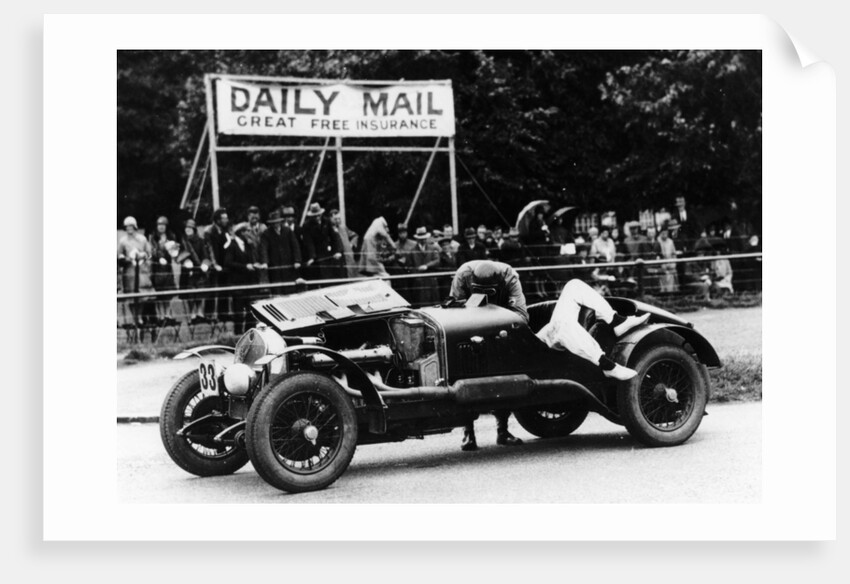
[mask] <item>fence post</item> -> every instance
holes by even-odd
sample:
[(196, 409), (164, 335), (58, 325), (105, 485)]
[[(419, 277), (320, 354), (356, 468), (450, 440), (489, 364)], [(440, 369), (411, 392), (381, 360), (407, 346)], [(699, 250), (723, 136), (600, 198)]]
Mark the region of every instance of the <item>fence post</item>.
[(644, 270), (644, 262), (640, 260), (637, 260), (634, 265), (637, 284), (637, 295), (639, 298), (643, 297), (644, 288), (643, 284)]
[[(142, 339), (141, 337), (142, 333), (138, 323), (140, 322), (139, 301), (138, 296), (133, 299), (134, 308), (132, 312), (133, 320), (133, 327), (136, 332), (136, 342), (141, 343)], [(137, 259), (134, 266), (134, 281), (133, 292), (138, 293), (139, 289), (140, 265)]]

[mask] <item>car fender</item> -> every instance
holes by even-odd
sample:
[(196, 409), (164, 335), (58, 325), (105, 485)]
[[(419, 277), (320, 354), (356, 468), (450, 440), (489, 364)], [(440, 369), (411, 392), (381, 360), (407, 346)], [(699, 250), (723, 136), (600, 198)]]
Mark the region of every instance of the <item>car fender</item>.
[(185, 359), (191, 356), (202, 358), (204, 353), (225, 351), (233, 354), (235, 349), (233, 347), (221, 345), (206, 345), (183, 350), (172, 358), (175, 360), (180, 360)]
[[(320, 353), (330, 358), (344, 370), (348, 377), (348, 384), (354, 389), (360, 391), (365, 402), (368, 414), (370, 432), (380, 434), (386, 432), (386, 411), (387, 407), (381, 395), (367, 375), (357, 364), (340, 353), (322, 346), (312, 345), (295, 345), (288, 347), (282, 351), (273, 355), (268, 355), (258, 360), (255, 364), (264, 364), (279, 357), (295, 352), (299, 352), (303, 354)], [(274, 378), (285, 375), (289, 372), (284, 372)]]
[(667, 323), (657, 323), (635, 329), (619, 340), (613, 350), (614, 360), (620, 363), (629, 364), (632, 356), (638, 353), (637, 349), (653, 345), (665, 343), (682, 346), (696, 354), (700, 362), (708, 367), (721, 367), (721, 362), (716, 351), (708, 340), (698, 332), (692, 328), (680, 325)]

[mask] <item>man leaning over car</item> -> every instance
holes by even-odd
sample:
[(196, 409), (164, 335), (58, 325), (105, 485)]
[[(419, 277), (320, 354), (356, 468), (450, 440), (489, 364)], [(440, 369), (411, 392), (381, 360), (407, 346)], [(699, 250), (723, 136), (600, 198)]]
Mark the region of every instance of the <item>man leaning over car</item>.
[[(615, 362), (606, 355), (597, 342), (577, 320), (582, 306), (593, 309), (598, 319), (608, 324), (616, 337), (620, 337), (633, 328), (647, 322), (649, 314), (624, 317), (618, 314), (603, 297), (580, 279), (572, 279), (565, 286), (554, 309), (549, 322), (536, 335), (551, 348), (568, 351), (597, 365), (604, 376), (622, 381), (628, 380), (637, 375), (635, 371)], [(486, 260), (475, 260), (463, 264), (454, 276), (450, 296), (457, 300), (468, 299), (472, 293), (486, 294), (489, 302), (516, 312), (528, 323), (528, 312), (517, 272), (507, 264)], [(497, 411), (497, 445), (517, 445), (523, 442), (508, 432), (509, 411)], [(471, 420), (465, 428), (462, 449), (466, 451), (478, 449)]]

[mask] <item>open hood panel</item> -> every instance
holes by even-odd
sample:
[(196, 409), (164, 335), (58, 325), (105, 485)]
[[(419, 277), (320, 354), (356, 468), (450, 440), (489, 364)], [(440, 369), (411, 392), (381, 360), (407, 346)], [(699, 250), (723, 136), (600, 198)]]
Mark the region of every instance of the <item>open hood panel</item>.
[(411, 306), (404, 298), (394, 291), (388, 282), (376, 279), (356, 282), (258, 301), (250, 306), (258, 318), (284, 333), (313, 326), (355, 317), (359, 315), (367, 315)]

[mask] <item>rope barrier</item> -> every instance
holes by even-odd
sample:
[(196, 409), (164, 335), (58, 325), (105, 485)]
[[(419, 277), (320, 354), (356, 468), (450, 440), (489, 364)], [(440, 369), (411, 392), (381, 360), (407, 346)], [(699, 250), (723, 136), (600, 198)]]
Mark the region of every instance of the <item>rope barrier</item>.
[[(117, 294), (117, 300), (150, 299), (161, 297), (188, 296), (209, 296), (218, 293), (228, 293), (248, 291), (266, 291), (298, 287), (324, 287), (358, 281), (377, 279), (392, 281), (428, 278), (454, 277), (455, 270), (435, 272), (429, 271), (383, 276), (364, 276), (357, 278), (302, 279), (295, 281), (256, 284), (237, 286), (226, 286), (186, 289), (177, 289)], [(554, 272), (587, 271), (601, 268), (605, 269), (623, 267), (652, 266), (694, 262), (709, 263), (721, 259), (733, 260), (764, 257), (762, 252), (752, 253), (731, 254), (682, 258), (639, 260), (606, 263), (598, 262), (582, 264), (554, 264), (534, 266), (521, 266), (513, 268), (521, 274), (528, 272)]]

